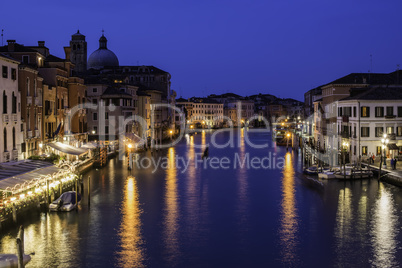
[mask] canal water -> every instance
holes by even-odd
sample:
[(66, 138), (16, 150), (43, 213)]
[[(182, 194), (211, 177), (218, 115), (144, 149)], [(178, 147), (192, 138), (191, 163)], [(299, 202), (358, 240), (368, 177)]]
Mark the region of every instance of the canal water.
[[(91, 202), (89, 208), (85, 196), (78, 212), (60, 213), (45, 213), (25, 223), (25, 252), (35, 252), (29, 267), (333, 267), (397, 267), (402, 265), (402, 189), (375, 180), (337, 181), (325, 181), (323, 187), (313, 182), (302, 174), (302, 161), (300, 152), (273, 145), (269, 133), (253, 133), (242, 130), (235, 134), (230, 144), (230, 133), (204, 132), (185, 138), (173, 147), (152, 154), (148, 151), (141, 155), (133, 170), (128, 170), (126, 161), (111, 160), (106, 168), (91, 171), (84, 176), (91, 176)], [(16, 252), (15, 239), (17, 232), (17, 228), (1, 236), (0, 252)], [(201, 160), (201, 154), (209, 143), (209, 159)], [(267, 142), (269, 148), (254, 148)], [(211, 138), (218, 144), (212, 146)], [(188, 166), (182, 164), (189, 159)]]

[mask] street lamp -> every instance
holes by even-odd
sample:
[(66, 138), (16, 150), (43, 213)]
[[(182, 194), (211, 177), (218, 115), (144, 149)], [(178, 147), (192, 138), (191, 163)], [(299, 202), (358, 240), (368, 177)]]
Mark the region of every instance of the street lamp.
[(170, 135), (171, 140), (172, 138), (173, 131), (171, 130), (169, 131)]
[(288, 152), (288, 147), (290, 135), (290, 133), (287, 133), (286, 137), (287, 135), (287, 150)]

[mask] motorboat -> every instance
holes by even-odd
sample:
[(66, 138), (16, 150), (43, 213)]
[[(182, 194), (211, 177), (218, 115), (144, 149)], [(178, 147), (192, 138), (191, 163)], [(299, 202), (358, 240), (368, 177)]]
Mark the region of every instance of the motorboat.
[(326, 170), (326, 171), (318, 173), (318, 178), (321, 179), (336, 179), (335, 172), (336, 171), (330, 170)]
[(342, 170), (339, 170), (334, 173), (335, 177), (338, 179), (361, 179), (359, 178), (365, 179), (373, 177), (373, 172), (369, 170), (361, 169), (363, 170), (357, 169), (346, 169), (346, 171)]
[(305, 168), (303, 171), (305, 174), (310, 175), (316, 175), (323, 172), (329, 171), (331, 170), (327, 167), (310, 166), (309, 168)]
[[(0, 254), (0, 268), (18, 267), (18, 258), (16, 254)], [(31, 260), (31, 256), (29, 255), (23, 254), (23, 264), (25, 265)]]
[(74, 209), (81, 200), (81, 195), (78, 193), (77, 199), (78, 203), (76, 203), (76, 192), (74, 191), (70, 191), (64, 193), (57, 199), (52, 202), (49, 206), (49, 210), (52, 211), (70, 211)]

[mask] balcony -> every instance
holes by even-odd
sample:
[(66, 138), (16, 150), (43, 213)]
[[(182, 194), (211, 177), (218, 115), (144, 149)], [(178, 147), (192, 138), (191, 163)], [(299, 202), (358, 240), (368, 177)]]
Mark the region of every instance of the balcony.
[(341, 137), (345, 139), (349, 139), (351, 135), (350, 134), (349, 132), (342, 131), (340, 134)]
[(3, 161), (5, 162), (9, 162), (10, 160), (10, 152), (4, 152), (3, 155)]
[(396, 115), (386, 115), (385, 118), (388, 119), (392, 119), (396, 117)]
[(27, 96), (27, 105), (32, 105), (32, 97), (31, 96)]
[(12, 160), (14, 161), (18, 161), (18, 150), (15, 150), (15, 148), (12, 152)]
[(3, 114), (3, 123), (9, 123), (10, 117), (8, 114)]
[(18, 120), (17, 114), (13, 114), (11, 115), (11, 119), (13, 122), (17, 122)]
[(42, 106), (42, 98), (43, 97), (39, 96), (35, 98), (35, 105), (38, 106)]
[(29, 139), (33, 137), (33, 131), (29, 130), (28, 132), (27, 130), (27, 138)]
[(35, 137), (39, 137), (40, 135), (39, 130), (35, 130)]

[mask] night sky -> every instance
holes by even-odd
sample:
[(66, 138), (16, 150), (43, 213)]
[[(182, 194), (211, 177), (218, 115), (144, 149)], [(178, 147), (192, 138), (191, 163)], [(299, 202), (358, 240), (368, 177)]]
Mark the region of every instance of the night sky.
[(365, 0), (269, 1), (217, 0), (189, 1), (167, 0), (62, 1), (40, 1), (36, 5), (31, 0), (1, 2), (0, 29), (4, 29), (4, 45), (7, 39), (13, 39), (25, 45), (36, 45), (38, 40), (44, 40), (52, 54), (64, 58), (63, 46), (67, 46), (71, 37), (78, 29), (86, 36), (88, 44), (88, 56), (98, 48), (98, 40), (104, 28), (109, 47), (118, 57), (121, 65), (153, 65), (171, 73), (172, 89), (177, 91), (178, 97), (205, 96), (209, 94), (232, 92), (242, 95), (252, 95), (260, 92), (303, 100), (303, 94), (308, 90), (353, 72), (366, 72), (370, 70), (370, 54), (372, 54), (372, 72), (391, 72), (397, 69), (397, 64), (402, 64), (402, 36), (401, 23), (402, 0), (381, 1)]

